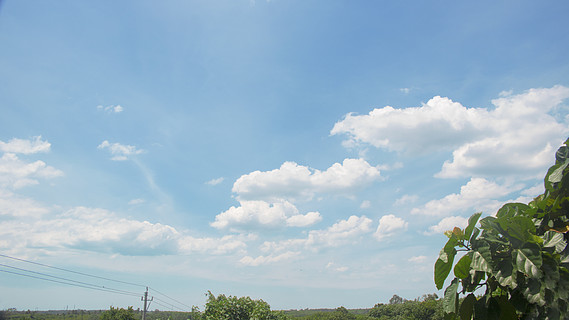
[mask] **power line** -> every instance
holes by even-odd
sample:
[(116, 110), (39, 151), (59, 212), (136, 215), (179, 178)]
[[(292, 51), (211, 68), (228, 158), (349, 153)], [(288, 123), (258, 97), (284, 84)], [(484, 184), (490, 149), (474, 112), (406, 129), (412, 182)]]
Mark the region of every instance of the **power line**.
[(187, 310), (191, 310), (193, 308), (189, 306), (173, 298), (172, 298), (165, 294), (151, 287), (150, 288), (151, 290), (168, 298), (190, 309)]
[(180, 307), (175, 305), (158, 298), (154, 297), (155, 299), (155, 301), (161, 301), (161, 302), (170, 306), (175, 309), (180, 310), (184, 310), (184, 308), (178, 308)]
[(97, 285), (85, 282), (70, 279), (56, 276), (44, 273), (29, 270), (3, 264), (0, 264), (0, 266), (1, 266), (18, 270), (30, 273), (38, 274), (44, 276), (71, 282), (75, 283), (96, 288), (99, 288), (114, 292), (127, 294), (132, 295), (139, 296), (139, 294), (137, 293), (132, 292), (113, 288)]
[[(40, 277), (31, 275), (14, 272), (6, 270), (1, 270), (0, 268), (0, 272), (2, 272), (23, 276), (38, 279), (69, 285), (85, 288), (89, 289), (102, 291), (120, 294), (126, 295), (133, 296), (133, 294), (130, 294), (113, 291), (110, 290), (93, 287), (80, 285), (67, 282), (50, 279)], [(135, 296), (139, 296), (137, 293)]]
[(0, 257), (3, 257), (15, 260), (32, 264), (50, 268), (63, 271), (77, 274), (81, 275), (100, 279), (120, 283), (136, 286), (143, 287), (147, 287), (144, 285), (138, 284), (119, 280), (108, 278), (98, 276), (80, 272), (75, 271), (57, 267), (40, 263), (35, 262), (19, 258), (8, 256), (0, 253)]

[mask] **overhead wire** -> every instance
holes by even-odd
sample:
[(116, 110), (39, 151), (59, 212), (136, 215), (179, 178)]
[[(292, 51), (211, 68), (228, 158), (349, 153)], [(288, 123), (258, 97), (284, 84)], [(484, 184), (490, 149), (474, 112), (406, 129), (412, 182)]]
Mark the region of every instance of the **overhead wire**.
[[(56, 276), (45, 273), (30, 270), (2, 264), (0, 266), (38, 275), (38, 276), (5, 270), (0, 269), (0, 272), (2, 272), (58, 283), (107, 292), (139, 297), (141, 295), (134, 292), (123, 290), (113, 288), (75, 280)], [(43, 267), (98, 279), (135, 286), (147, 288), (160, 295), (175, 302), (177, 305), (168, 302), (156, 297), (155, 299), (170, 306), (169, 308), (173, 310), (184, 310), (189, 311), (193, 308), (151, 287), (136, 283), (119, 280), (90, 274), (53, 266), (24, 259), (10, 256), (0, 253), (0, 257), (2, 257)], [(166, 307), (166, 306), (157, 302), (156, 303)], [(54, 279), (44, 278), (49, 277)]]
[(40, 263), (31, 261), (2, 254), (0, 254), (0, 257), (3, 257), (15, 260), (32, 264), (50, 268), (58, 270), (86, 276), (100, 279), (110, 281), (136, 286), (143, 287), (148, 287), (145, 285), (143, 285), (135, 283), (118, 280), (99, 276), (89, 274), (75, 271), (57, 267)]
[[(75, 286), (89, 289), (120, 294), (126, 295), (133, 296), (133, 294), (125, 293), (99, 288), (70, 283), (68, 282), (61, 281), (45, 278), (32, 275), (15, 272), (0, 269), (0, 272), (3, 272), (22, 276), (49, 281), (53, 282), (58, 283)], [(137, 293), (135, 296), (139, 296)]]
[(153, 291), (155, 291), (154, 292), (164, 296), (165, 297), (173, 301), (174, 301), (179, 304), (188, 308), (189, 311), (190, 309), (191, 311), (192, 307), (177, 300), (173, 298), (172, 298), (165, 294), (151, 287), (148, 288)]
[(95, 288), (105, 289), (107, 291), (126, 294), (139, 296), (139, 294), (138, 293), (122, 290), (109, 287), (102, 286), (89, 283), (75, 280), (56, 276), (40, 272), (25, 269), (7, 265), (3, 264), (0, 264), (0, 266), (15, 269), (17, 270), (26, 272), (36, 274), (53, 278), (74, 283), (76, 283), (80, 284), (85, 287), (86, 286), (92, 287)]

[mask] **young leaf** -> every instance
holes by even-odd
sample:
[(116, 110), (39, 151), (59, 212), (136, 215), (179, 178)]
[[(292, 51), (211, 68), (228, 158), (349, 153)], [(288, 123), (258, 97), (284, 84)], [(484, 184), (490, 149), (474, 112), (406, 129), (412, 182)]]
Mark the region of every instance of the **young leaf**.
[(435, 263), (434, 274), (434, 279), (437, 289), (441, 289), (452, 267), (456, 253), (455, 247), (458, 242), (454, 234), (447, 242), (444, 248), (440, 252), (439, 257)]

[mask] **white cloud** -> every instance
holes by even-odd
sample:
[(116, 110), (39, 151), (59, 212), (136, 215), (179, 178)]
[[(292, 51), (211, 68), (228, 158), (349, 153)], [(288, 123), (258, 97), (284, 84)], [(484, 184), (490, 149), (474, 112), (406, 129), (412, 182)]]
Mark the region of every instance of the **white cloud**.
[(337, 272), (345, 272), (349, 270), (349, 268), (345, 266), (336, 266), (336, 264), (332, 262), (330, 262), (326, 265), (326, 269), (330, 269)]
[(31, 154), (35, 153), (44, 152), (49, 152), (51, 145), (49, 142), (42, 140), (41, 136), (37, 136), (30, 140), (14, 138), (7, 142), (0, 141), (0, 151), (11, 153)]
[(397, 109), (390, 107), (378, 108), (365, 115), (347, 114), (344, 119), (334, 125), (331, 134), (348, 134), (347, 144), (352, 146), (364, 143), (391, 150), (418, 153), (436, 150), (453, 150), (453, 159), (445, 162), (441, 171), (437, 176), (445, 178), (458, 177), (502, 175), (539, 176), (553, 161), (551, 155), (569, 133), (569, 124), (561, 123), (549, 114), (569, 96), (569, 87), (555, 86), (547, 89), (531, 89), (519, 95), (508, 95), (492, 101), (496, 109), (476, 108), (467, 108), (447, 98), (434, 97), (421, 107)]
[(325, 247), (335, 247), (347, 244), (354, 244), (360, 241), (361, 236), (371, 231), (372, 220), (364, 216), (350, 216), (348, 219), (339, 221), (327, 229), (321, 230), (311, 230), (306, 238), (302, 239), (290, 239), (277, 242), (269, 241), (265, 241), (260, 249), (265, 252), (270, 252), (295, 251), (301, 249), (318, 250)]
[(119, 113), (125, 110), (124, 109), (122, 106), (118, 105), (110, 105), (105, 107), (101, 105), (100, 105), (96, 107), (98, 108), (96, 109), (110, 113)]
[(287, 226), (296, 227), (304, 227), (312, 225), (322, 220), (322, 217), (321, 217), (319, 212), (308, 212), (307, 214), (303, 215), (295, 215), (288, 218), (287, 217), (286, 224)]
[(344, 193), (369, 184), (380, 177), (379, 169), (372, 166), (363, 159), (345, 159), (342, 164), (336, 163), (325, 171), (316, 170), (293, 162), (284, 162), (279, 169), (265, 172), (255, 171), (238, 178), (234, 184), (232, 191), (236, 193), (239, 199), (267, 199), (271, 200), (278, 199), (287, 199), (292, 201), (298, 198), (309, 199), (313, 197), (315, 193)]
[(14, 153), (5, 153), (0, 159), (0, 187), (17, 189), (25, 186), (38, 184), (40, 182), (36, 179), (49, 179), (62, 176), (63, 172), (50, 166), (46, 165), (46, 163), (40, 160), (32, 162), (27, 162), (20, 160)]
[(396, 206), (400, 206), (402, 205), (416, 202), (418, 200), (418, 196), (416, 195), (406, 195), (408, 194), (404, 195), (395, 201), (394, 204)]
[(409, 88), (400, 88), (400, 91), (405, 94), (407, 94), (412, 90)]
[(310, 212), (304, 215), (300, 214), (297, 208), (291, 203), (285, 200), (276, 202), (271, 203), (264, 201), (240, 201), (240, 207), (232, 207), (226, 211), (219, 214), (215, 217), (215, 221), (210, 224), (213, 228), (222, 229), (242, 230), (253, 229), (260, 227), (276, 227), (283, 226), (304, 227), (315, 223), (321, 220), (319, 212)]
[(98, 149), (108, 149), (112, 156), (111, 160), (118, 161), (122, 161), (127, 160), (129, 156), (140, 154), (145, 152), (144, 150), (138, 149), (134, 146), (128, 145), (123, 145), (119, 143), (111, 143), (105, 139), (98, 147)]
[(483, 211), (487, 213), (492, 213), (499, 208), (502, 202), (494, 199), (502, 198), (515, 191), (522, 189), (523, 185), (500, 185), (482, 178), (472, 178), (466, 185), (462, 186), (459, 194), (450, 194), (441, 199), (431, 200), (423, 206), (418, 208), (414, 208), (410, 213), (417, 214), (422, 214), (436, 216), (443, 216), (464, 211), (470, 209), (477, 211)]
[(454, 229), (454, 227), (465, 228), (468, 224), (468, 219), (463, 217), (457, 216), (447, 217), (442, 219), (437, 225), (431, 226), (427, 232), (424, 233), (427, 235), (440, 234), (446, 231)]
[(207, 186), (208, 185), (214, 186), (219, 184), (223, 182), (224, 180), (224, 178), (222, 177), (214, 179), (213, 179), (206, 182)]
[(300, 252), (293, 252), (289, 251), (278, 255), (260, 256), (253, 258), (249, 256), (244, 257), (239, 261), (243, 264), (249, 266), (256, 266), (273, 263), (284, 261), (289, 261), (300, 255)]
[(408, 222), (407, 222), (401, 218), (399, 218), (391, 214), (383, 216), (379, 219), (379, 225), (375, 233), (374, 232), (374, 237), (379, 241), (381, 241), (396, 234), (397, 232), (401, 232), (407, 230), (408, 226)]
[(421, 256), (414, 256), (408, 259), (409, 262), (418, 264), (422, 264), (427, 261), (427, 257), (423, 255), (419, 255)]
[[(22, 250), (29, 249), (46, 249), (53, 251), (75, 249), (87, 251), (136, 256), (167, 255), (196, 253), (221, 254), (243, 250), (246, 246), (245, 242), (251, 238), (247, 236), (227, 236), (220, 238), (197, 238), (183, 233), (168, 225), (122, 218), (107, 210), (96, 208), (77, 207), (58, 214), (45, 215), (50, 211), (36, 206), (29, 200), (22, 202), (20, 198), (19, 205), (26, 210), (25, 214), (20, 213), (13, 210), (13, 219), (0, 221), (0, 239), (6, 239), (9, 248)], [(30, 209), (37, 211), (36, 219), (29, 219), (29, 215), (34, 214)], [(0, 207), (4, 202), (0, 201)]]
[(51, 211), (49, 209), (42, 206), (32, 199), (19, 196), (11, 192), (6, 190), (0, 189), (0, 216), (8, 216), (12, 218), (25, 217), (29, 217), (38, 218), (43, 215), (48, 213)]

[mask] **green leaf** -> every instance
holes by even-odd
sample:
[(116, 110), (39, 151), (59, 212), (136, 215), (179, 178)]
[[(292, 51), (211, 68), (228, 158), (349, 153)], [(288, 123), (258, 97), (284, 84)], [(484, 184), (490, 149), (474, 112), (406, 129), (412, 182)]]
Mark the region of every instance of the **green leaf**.
[(497, 268), (496, 266), (497, 271), (495, 277), (499, 284), (504, 287), (509, 287), (513, 289), (517, 288), (516, 276), (513, 265), (512, 261), (509, 259), (504, 259), (498, 263)]
[(561, 181), (563, 176), (563, 172), (567, 167), (569, 164), (569, 159), (567, 159), (561, 164), (554, 166), (555, 167), (554, 171), (550, 173), (547, 179), (550, 183), (557, 183)]
[(471, 320), (474, 312), (474, 305), (477, 300), (475, 296), (471, 293), (465, 297), (460, 306), (460, 312), (459, 310), (460, 318), (462, 320)]
[(498, 210), (498, 211), (496, 215), (497, 218), (506, 218), (513, 217), (521, 215), (524, 215), (525, 211), (530, 208), (527, 204), (519, 203), (508, 203), (504, 205)]
[(543, 237), (544, 241), (543, 246), (546, 247), (554, 247), (556, 253), (560, 253), (564, 250), (567, 245), (567, 243), (565, 242), (563, 234), (552, 231), (546, 231)]
[(557, 151), (555, 156), (556, 160), (556, 163), (560, 163), (565, 162), (565, 160), (569, 159), (569, 148), (567, 145), (569, 141), (569, 138), (565, 143), (566, 145), (560, 147)]
[(473, 270), (487, 272), (492, 272), (491, 261), (492, 259), (490, 251), (490, 246), (485, 242), (481, 242), (474, 250), (472, 254), (472, 260), (471, 267)]
[(514, 307), (508, 300), (506, 296), (503, 295), (496, 298), (500, 308), (500, 319), (507, 320), (514, 320), (518, 319), (518, 316)]
[(452, 236), (447, 242), (444, 248), (440, 252), (439, 257), (435, 263), (434, 274), (434, 279), (436, 286), (439, 291), (443, 286), (445, 281), (452, 268), (456, 251), (455, 247), (458, 242), (455, 236)]
[(472, 233), (482, 213), (480, 212), (478, 213), (476, 213), (470, 217), (468, 221), (468, 225), (465, 229), (465, 236), (466, 240), (470, 240)]
[(504, 231), (504, 236), (508, 237), (509, 239), (514, 238), (524, 242), (528, 241), (531, 237), (532, 234), (535, 234), (535, 226), (533, 222), (529, 217), (521, 216), (516, 216), (512, 217), (501, 217), (496, 220), (500, 226)]
[(458, 308), (458, 296), (457, 289), (458, 291), (459, 280), (455, 278), (451, 283), (445, 290), (443, 301), (443, 309), (445, 313), (452, 313), (457, 314)]
[(470, 255), (465, 255), (458, 261), (454, 268), (454, 274), (457, 278), (462, 279), (468, 278), (471, 267), (470, 268), (472, 260), (469, 256)]
[(514, 249), (512, 252), (512, 257), (515, 263), (517, 270), (525, 274), (530, 277), (535, 278), (539, 278), (541, 275), (541, 271), (542, 259), (540, 250), (539, 246), (533, 243), (527, 243), (520, 249)]

